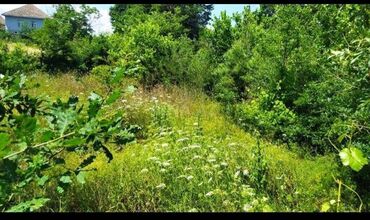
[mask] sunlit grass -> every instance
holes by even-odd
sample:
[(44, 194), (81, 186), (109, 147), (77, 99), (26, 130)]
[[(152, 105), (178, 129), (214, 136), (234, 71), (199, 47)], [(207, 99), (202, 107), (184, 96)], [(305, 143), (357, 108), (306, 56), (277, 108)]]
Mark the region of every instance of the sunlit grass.
[[(336, 187), (331, 175), (338, 175), (338, 169), (333, 154), (309, 159), (302, 158), (281, 146), (273, 145), (265, 141), (260, 141), (268, 167), (266, 175), (267, 183), (265, 189), (257, 190), (252, 176), (256, 168), (254, 163), (255, 159), (251, 152), (256, 145), (256, 137), (242, 130), (231, 122), (222, 114), (220, 105), (210, 99), (200, 92), (178, 87), (168, 88), (159, 87), (147, 92), (140, 87), (132, 94), (126, 94), (106, 111), (114, 111), (118, 108), (123, 108), (127, 123), (138, 124), (145, 129), (136, 142), (121, 146), (122, 150), (116, 150), (118, 146), (110, 146), (114, 154), (114, 159), (110, 164), (102, 154), (89, 168), (99, 169), (89, 173), (86, 184), (76, 184), (60, 199), (54, 198), (48, 205), (47, 210), (68, 211), (319, 211), (322, 203), (335, 198)], [(39, 82), (40, 86), (29, 91), (33, 94), (45, 94), (53, 98), (60, 97), (67, 99), (69, 95), (79, 95), (84, 102), (91, 91), (104, 93), (106, 88), (99, 79), (92, 75), (85, 76), (78, 78), (70, 74), (52, 76), (40, 74), (30, 77), (29, 86)], [(71, 155), (66, 159), (71, 164), (76, 166), (74, 158), (79, 155)], [(121, 88), (137, 82), (127, 79)], [(49, 195), (55, 197), (55, 192)]]

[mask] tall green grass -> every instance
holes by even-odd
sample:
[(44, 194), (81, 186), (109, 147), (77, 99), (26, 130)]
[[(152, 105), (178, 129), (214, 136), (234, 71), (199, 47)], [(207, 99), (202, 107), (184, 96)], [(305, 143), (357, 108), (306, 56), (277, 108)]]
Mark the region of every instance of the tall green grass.
[[(255, 136), (245, 132), (227, 119), (221, 112), (221, 107), (199, 91), (176, 87), (170, 88), (159, 87), (147, 92), (140, 88), (133, 93), (124, 95), (109, 111), (114, 111), (116, 107), (125, 109), (124, 117), (131, 123), (139, 124), (143, 128), (138, 141), (124, 146), (110, 146), (115, 151), (113, 161), (108, 164), (103, 156), (90, 166), (99, 170), (89, 173), (85, 184), (74, 184), (62, 197), (49, 190), (45, 192), (52, 199), (44, 211), (128, 211), (132, 212), (145, 211), (320, 211), (322, 204), (336, 198), (337, 186), (332, 176), (345, 178), (345, 174), (338, 165), (335, 155), (329, 155), (312, 158), (303, 158), (281, 146), (274, 145), (265, 141), (260, 141), (261, 154), (256, 154), (257, 141)], [(30, 84), (39, 83), (40, 87), (32, 89), (30, 93), (66, 98), (70, 95), (78, 95), (85, 99), (92, 90), (104, 92), (105, 87), (98, 78), (91, 75), (78, 78), (70, 74), (53, 76), (38, 74), (31, 78)], [(343, 192), (342, 211), (356, 209), (356, 201), (350, 192)], [(258, 180), (257, 175), (262, 175), (264, 180), (262, 189)], [(76, 155), (71, 155), (67, 160), (72, 164)], [(135, 81), (127, 80), (125, 86)]]

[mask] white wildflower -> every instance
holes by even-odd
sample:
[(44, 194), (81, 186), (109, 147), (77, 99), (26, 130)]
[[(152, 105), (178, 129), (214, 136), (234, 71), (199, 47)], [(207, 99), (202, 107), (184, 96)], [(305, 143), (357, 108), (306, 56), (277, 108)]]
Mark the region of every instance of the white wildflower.
[(243, 170), (243, 175), (246, 176), (250, 175), (249, 174), (249, 171), (246, 169)]
[(2, 74), (0, 74), (0, 79), (3, 79), (5, 76)]
[(148, 158), (148, 160), (156, 161), (159, 160), (157, 157), (152, 157)]
[(186, 180), (189, 180), (194, 179), (192, 178), (194, 177), (190, 175), (190, 176), (185, 177), (188, 179)]
[(245, 212), (249, 212), (252, 208), (253, 207), (249, 204), (245, 204), (243, 207), (243, 209)]
[(189, 138), (188, 138), (184, 137), (186, 138), (181, 138), (176, 141), (178, 142), (183, 142), (189, 140)]
[(237, 178), (239, 176), (240, 172), (241, 171), (237, 171), (234, 175), (234, 178)]
[(157, 186), (155, 187), (158, 189), (162, 189), (166, 187), (167, 186), (163, 183), (162, 183)]
[(140, 173), (145, 173), (149, 171), (149, 170), (145, 168), (141, 170)]
[(163, 162), (162, 165), (163, 166), (165, 167), (170, 166), (170, 163), (168, 162)]
[(188, 146), (190, 147), (188, 148), (193, 149), (199, 148), (202, 146), (199, 144), (193, 144)]
[(233, 143), (235, 142), (228, 144), (229, 147), (232, 147), (237, 145), (237, 143)]
[(214, 193), (215, 192), (211, 191), (206, 194), (204, 195), (208, 197), (213, 195)]
[(336, 201), (334, 200), (330, 200), (330, 204), (332, 205), (336, 203)]
[(164, 143), (163, 142), (162, 147), (168, 147), (170, 145), (168, 143)]
[(196, 155), (191, 159), (194, 160), (202, 158), (200, 157), (202, 156)]

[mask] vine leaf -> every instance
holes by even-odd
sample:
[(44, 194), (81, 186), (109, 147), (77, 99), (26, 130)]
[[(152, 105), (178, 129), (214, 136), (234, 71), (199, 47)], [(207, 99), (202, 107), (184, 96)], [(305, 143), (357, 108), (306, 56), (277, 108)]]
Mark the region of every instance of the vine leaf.
[(24, 202), (21, 203), (12, 207), (5, 212), (19, 212), (30, 211), (34, 211), (44, 206), (46, 202), (47, 202), (51, 199), (45, 198), (37, 198), (39, 199), (34, 199)]
[(72, 182), (71, 178), (69, 177), (71, 176), (62, 176), (60, 179), (60, 180), (62, 183), (66, 183), (67, 184)]
[(82, 184), (86, 183), (85, 182), (85, 178), (86, 174), (85, 172), (79, 172), (77, 176), (75, 177), (77, 177), (77, 181)]
[(8, 154), (9, 150), (9, 149), (5, 147), (10, 143), (9, 135), (5, 133), (0, 133), (0, 157), (2, 157)]
[(349, 147), (351, 148), (344, 148), (339, 154), (339, 155), (344, 166), (350, 166), (353, 170), (357, 172), (361, 170), (364, 165), (368, 164), (367, 158), (364, 157), (362, 151), (357, 148), (353, 147)]

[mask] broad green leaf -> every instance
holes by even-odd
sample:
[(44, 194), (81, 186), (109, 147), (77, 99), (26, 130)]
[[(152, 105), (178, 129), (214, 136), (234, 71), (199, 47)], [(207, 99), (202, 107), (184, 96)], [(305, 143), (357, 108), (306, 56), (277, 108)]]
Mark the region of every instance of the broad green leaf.
[(70, 176), (62, 176), (60, 179), (61, 182), (64, 183), (71, 183), (72, 181)]
[(101, 100), (101, 96), (100, 96), (94, 92), (92, 92), (88, 98), (89, 101), (100, 101)]
[(113, 76), (111, 80), (111, 83), (116, 84), (120, 83), (122, 79), (124, 76), (124, 69), (122, 68), (117, 68), (119, 67), (115, 68)]
[(321, 212), (326, 212), (330, 209), (330, 205), (329, 202), (326, 202), (322, 204), (321, 208)]
[(77, 146), (81, 145), (85, 143), (85, 139), (79, 138), (75, 138), (67, 140), (66, 140), (63, 145), (67, 147), (73, 146)]
[(10, 139), (8, 134), (4, 133), (0, 133), (0, 151), (1, 151), (10, 143)]
[(54, 136), (54, 133), (53, 132), (49, 130), (50, 131), (45, 131), (43, 134), (42, 132), (41, 141), (44, 142), (51, 140)]
[(64, 190), (62, 187), (58, 186), (57, 188), (57, 192), (61, 194), (65, 191)]
[(350, 153), (348, 148), (346, 148), (342, 150), (339, 154), (340, 157), (342, 161), (342, 163), (344, 166), (348, 166), (350, 162)]
[(349, 165), (353, 170), (357, 172), (361, 170), (364, 165), (368, 164), (367, 158), (364, 157), (362, 152), (358, 148), (352, 147), (348, 148), (344, 148), (339, 154), (340, 157), (344, 166), (348, 166)]
[(119, 89), (116, 89), (116, 90), (112, 92), (112, 93), (108, 98), (106, 101), (107, 106), (108, 105), (113, 103), (119, 98), (121, 93)]
[(37, 180), (37, 184), (40, 186), (44, 186), (46, 182), (49, 178), (46, 174), (45, 176), (43, 176)]
[(77, 181), (82, 184), (86, 183), (85, 182), (85, 180), (86, 172), (79, 172), (77, 176), (75, 177), (77, 177)]
[(45, 205), (45, 203), (49, 201), (51, 199), (45, 198), (37, 198), (39, 199), (34, 199), (24, 202), (21, 203), (17, 205), (13, 206), (5, 212), (19, 212), (32, 211), (30, 212), (37, 210)]
[(97, 94), (93, 92), (92, 92), (88, 99), (89, 99), (90, 104), (89, 102), (88, 112), (89, 118), (95, 117), (100, 109), (101, 108), (101, 104), (102, 98)]

